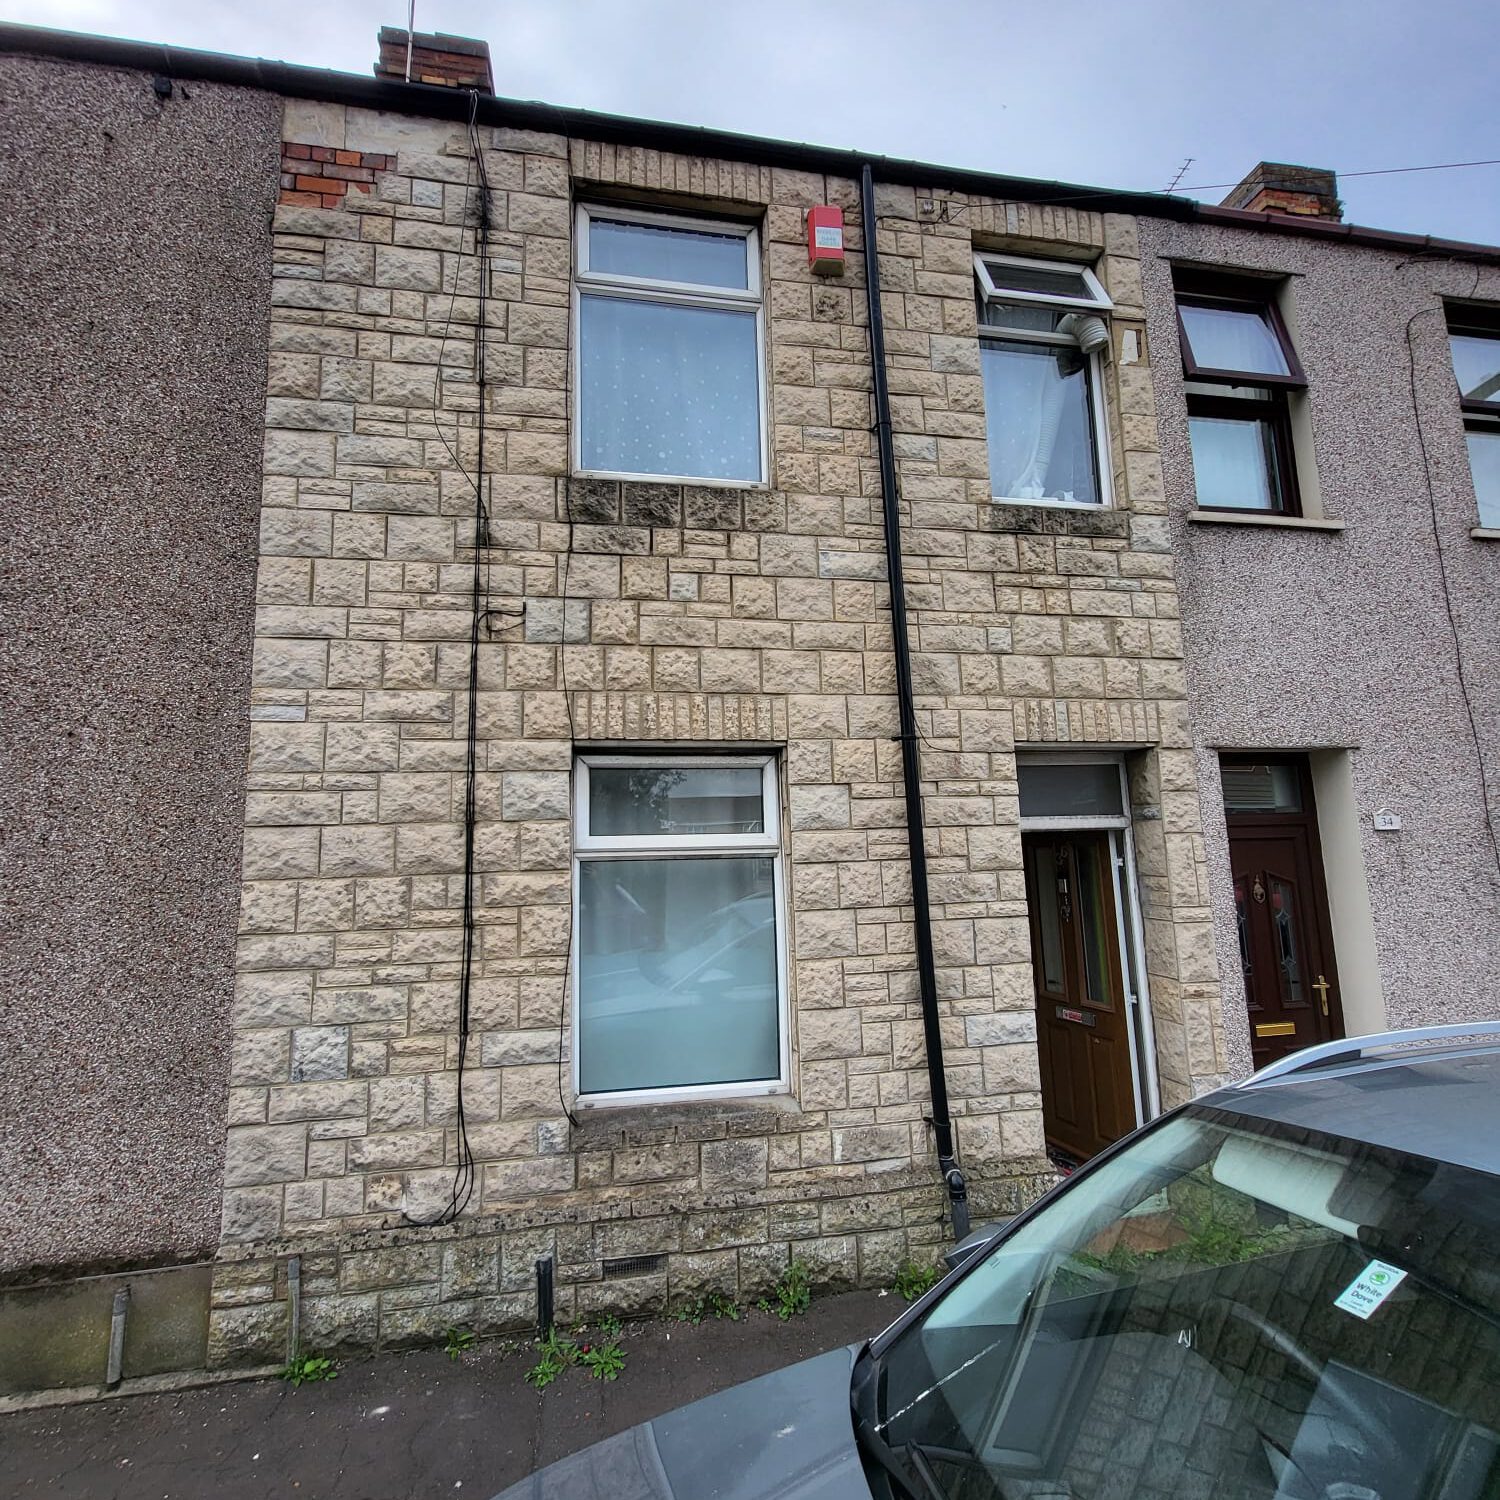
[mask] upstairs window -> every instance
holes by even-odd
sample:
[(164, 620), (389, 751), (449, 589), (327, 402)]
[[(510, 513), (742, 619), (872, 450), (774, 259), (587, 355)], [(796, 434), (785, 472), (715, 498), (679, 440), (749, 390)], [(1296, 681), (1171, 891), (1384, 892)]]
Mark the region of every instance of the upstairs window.
[(1092, 505), (1108, 503), (1107, 431), (1103, 420), (1101, 357), (1110, 337), (1103, 317), (1113, 305), (1091, 269), (1070, 264), (983, 253), (975, 257), (978, 316), (992, 495), (997, 501)]
[(1500, 529), (1500, 308), (1454, 307), (1447, 310), (1451, 355), (1459, 391), (1467, 445), (1481, 526)]
[(576, 326), (578, 343), (574, 465), (582, 471), (630, 478), (758, 482), (764, 479), (763, 356), (761, 279), (757, 231), (749, 225), (692, 219), (615, 208), (581, 207), (577, 214)]
[(1204, 509), (1252, 510), (1295, 515), (1299, 512), (1289, 399), (1305, 388), (1306, 380), (1269, 287), (1253, 280), (1176, 273), (1178, 320), (1198, 506)]

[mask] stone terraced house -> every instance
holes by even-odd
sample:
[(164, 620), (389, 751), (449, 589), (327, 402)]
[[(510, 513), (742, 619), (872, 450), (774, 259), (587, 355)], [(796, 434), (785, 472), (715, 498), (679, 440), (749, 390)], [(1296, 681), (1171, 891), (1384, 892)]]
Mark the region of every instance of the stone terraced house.
[[(964, 1223), (1012, 1211), (1121, 1133), (1246, 1069), (1262, 1011), (1300, 1046), (1341, 1024), (1299, 943), (1339, 946), (1351, 1029), (1461, 1015), (1387, 954), (1412, 935), (1381, 901), (1388, 869), (1366, 805), (1396, 794), (1356, 731), (1241, 720), (1223, 588), (1251, 591), (1267, 545), (1336, 546), (1339, 478), (1314, 348), (1338, 317), (1303, 325), (1269, 288), (1337, 262), (1389, 287), (1400, 238), (1342, 227), (1304, 181), (1237, 209), (984, 175), (494, 99), (483, 44), (421, 36), (405, 83), (406, 33), (384, 33), (376, 78), (0, 27), (0, 78), (15, 105), (10, 282), (27, 306), (5, 329), (15, 355), (7, 717), (8, 1053), (0, 1068), (8, 1232), (0, 1251), (0, 1393), (283, 1361), (288, 1347), (362, 1347), (532, 1326), (544, 1261), (560, 1318), (658, 1312), (711, 1290), (754, 1299), (796, 1258), (822, 1287), (887, 1284), (903, 1261), (928, 1262)], [(1423, 644), (1483, 677), (1451, 765), (1471, 962), (1494, 961), (1500, 892), (1484, 849), (1485, 753), (1500, 737), (1494, 622)], [(1496, 583), (1483, 525), (1495, 395), (1454, 397), (1445, 328), (1423, 343), (1423, 381), (1477, 598)], [(1411, 241), (1429, 264), (1389, 299), (1393, 319), (1426, 297), (1481, 366), (1493, 349), (1500, 252)], [(1302, 498), (1206, 494), (1246, 479), (1242, 437), (1280, 441), (1283, 407)], [(1274, 884), (1261, 935), (1259, 840), (1318, 837), (1340, 865)], [(1223, 408), (1249, 380), (1271, 382), (1248, 415)], [(1228, 263), (1261, 278), (1248, 289), (1203, 275)]]

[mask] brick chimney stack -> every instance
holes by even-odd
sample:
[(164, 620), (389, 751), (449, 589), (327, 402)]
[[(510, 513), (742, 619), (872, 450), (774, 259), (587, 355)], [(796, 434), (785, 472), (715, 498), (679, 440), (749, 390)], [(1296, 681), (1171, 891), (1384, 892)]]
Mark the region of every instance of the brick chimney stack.
[(1338, 221), (1342, 220), (1342, 205), (1338, 197), (1336, 174), (1330, 170), (1276, 163), (1260, 162), (1222, 201), (1222, 206), (1256, 212), (1268, 212)]
[[(477, 89), (481, 94), (492, 95), (494, 91), (488, 44), (480, 40), (441, 34), (417, 33), (411, 39), (411, 82), (462, 89)], [(379, 57), (373, 71), (377, 78), (405, 81), (407, 69), (408, 33), (404, 28), (385, 26), (379, 32)]]

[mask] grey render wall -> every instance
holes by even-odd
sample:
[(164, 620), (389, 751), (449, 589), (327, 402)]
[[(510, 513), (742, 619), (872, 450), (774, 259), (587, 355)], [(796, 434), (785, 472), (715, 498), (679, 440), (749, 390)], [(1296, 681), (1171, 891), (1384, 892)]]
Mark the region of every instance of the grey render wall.
[[(1347, 523), (1341, 533), (1191, 522), (1193, 483), (1180, 364), (1174, 356), (1153, 360), (1162, 454), (1178, 570), (1228, 1036), (1241, 1071), (1250, 1062), (1217, 760), (1218, 749), (1348, 749), (1386, 1010), (1391, 1026), (1500, 1016), (1500, 871), (1484, 812), (1483, 779), (1493, 808), (1500, 799), (1500, 544), (1469, 535), (1478, 520), (1443, 319), (1443, 297), (1500, 300), (1500, 269), (1238, 229), (1142, 222), (1142, 259), (1151, 336), (1158, 355), (1176, 346), (1170, 268), (1172, 260), (1284, 273), (1309, 388), (1313, 445), (1323, 513)], [(1402, 816), (1400, 833), (1375, 833), (1370, 815), (1385, 806)], [(1473, 728), (1460, 690), (1458, 646), (1473, 714)]]
[(0, 91), (7, 104), (0, 173), (5, 211), (0, 288), (5, 454), (0, 480), (5, 588), (1, 606), (0, 893), (4, 914), (0, 1087), (0, 1277), (57, 1267), (176, 1260), (212, 1250), (217, 1241), (245, 760), (270, 276), (269, 219), (277, 191), (279, 103), (248, 91), (193, 84), (159, 104), (149, 75), (29, 59), (0, 58)]

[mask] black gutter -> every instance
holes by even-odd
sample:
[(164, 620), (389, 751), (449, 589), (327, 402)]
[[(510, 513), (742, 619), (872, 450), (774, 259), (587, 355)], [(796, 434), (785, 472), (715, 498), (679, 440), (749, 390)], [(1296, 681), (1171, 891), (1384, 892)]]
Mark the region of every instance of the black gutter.
[[(878, 166), (881, 181), (933, 191), (944, 189), (1036, 204), (1259, 229), (1274, 233), (1335, 240), (1420, 256), (1500, 264), (1500, 247), (1302, 217), (1229, 209), (1167, 194), (1106, 189), (1055, 181), (1021, 178), (708, 129), (482, 95), (477, 115), (479, 124), (532, 130), (597, 141), (856, 178), (867, 160)], [(32, 55), (259, 89), (280, 95), (459, 122), (468, 120), (468, 90), (363, 77), (345, 72), (0, 22), (0, 54)]]
[(881, 480), (885, 541), (894, 644), (899, 723), (919, 987), (937, 1159), (948, 1190), (955, 1243), (969, 1234), (966, 1182), (956, 1161), (939, 1019), (926, 854), (919, 748), (915, 713), (900, 534), (899, 504), (880, 297), (873, 168), (868, 160), (861, 167), (861, 200), (875, 417)]

